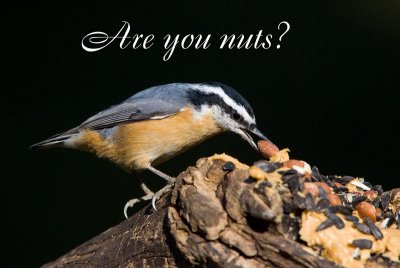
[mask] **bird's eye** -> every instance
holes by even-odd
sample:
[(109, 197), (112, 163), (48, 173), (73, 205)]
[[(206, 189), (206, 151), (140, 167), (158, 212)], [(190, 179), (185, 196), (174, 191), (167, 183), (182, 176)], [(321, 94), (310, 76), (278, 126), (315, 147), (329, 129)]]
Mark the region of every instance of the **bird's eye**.
[(236, 112), (234, 112), (233, 115), (233, 119), (235, 120), (239, 120), (240, 119), (240, 115)]

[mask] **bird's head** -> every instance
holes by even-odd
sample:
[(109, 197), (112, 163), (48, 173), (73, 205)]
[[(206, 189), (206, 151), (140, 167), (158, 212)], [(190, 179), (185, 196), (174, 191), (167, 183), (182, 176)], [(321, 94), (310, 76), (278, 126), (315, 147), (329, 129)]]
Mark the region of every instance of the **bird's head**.
[(260, 130), (258, 130), (254, 113), (250, 105), (235, 89), (223, 84), (215, 82), (207, 82), (209, 83), (195, 84), (188, 93), (189, 99), (196, 109), (203, 111), (211, 112), (212, 115), (217, 125), (222, 129), (226, 131), (230, 131), (238, 134), (252, 146), (256, 151), (258, 149), (256, 144), (251, 136), (251, 133), (264, 140), (269, 140)]

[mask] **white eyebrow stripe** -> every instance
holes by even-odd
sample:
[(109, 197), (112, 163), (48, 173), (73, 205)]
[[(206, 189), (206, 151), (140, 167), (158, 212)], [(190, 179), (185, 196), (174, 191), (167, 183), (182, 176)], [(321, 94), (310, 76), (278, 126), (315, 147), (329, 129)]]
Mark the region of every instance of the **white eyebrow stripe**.
[(241, 116), (247, 121), (251, 123), (255, 123), (255, 118), (251, 117), (243, 106), (238, 104), (231, 98), (225, 93), (221, 87), (204, 85), (197, 85), (196, 88), (205, 93), (212, 93), (217, 95), (220, 96), (223, 101), (237, 111), (238, 111)]

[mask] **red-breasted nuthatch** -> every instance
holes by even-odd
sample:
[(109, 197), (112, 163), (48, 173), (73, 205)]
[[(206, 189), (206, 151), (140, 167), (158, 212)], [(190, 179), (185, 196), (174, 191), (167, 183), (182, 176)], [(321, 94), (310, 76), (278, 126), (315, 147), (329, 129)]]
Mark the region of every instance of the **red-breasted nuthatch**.
[[(146, 195), (140, 198), (129, 200), (124, 208), (125, 217), (127, 209), (139, 201), (152, 199), (152, 204), (155, 209), (155, 201), (163, 194), (171, 189), (175, 179), (153, 167), (215, 135), (225, 131), (231, 131), (238, 134), (257, 150), (257, 146), (249, 133), (252, 133), (263, 139), (268, 140), (257, 128), (254, 114), (250, 105), (236, 90), (224, 84), (213, 82), (208, 83), (175, 83), (151, 87), (136, 94), (119, 104), (102, 111), (86, 120), (79, 126), (31, 146), (32, 149), (47, 147), (63, 147), (77, 149), (94, 153), (99, 157), (108, 159), (135, 175)], [(154, 194), (138, 177), (138, 172), (148, 169), (167, 181), (169, 184)]]

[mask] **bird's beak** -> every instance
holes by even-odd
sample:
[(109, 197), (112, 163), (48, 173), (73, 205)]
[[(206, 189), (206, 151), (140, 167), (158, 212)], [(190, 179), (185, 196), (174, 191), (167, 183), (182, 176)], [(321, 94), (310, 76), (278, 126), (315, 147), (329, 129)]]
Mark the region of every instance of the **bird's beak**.
[(252, 129), (241, 129), (240, 133), (239, 133), (243, 139), (245, 139), (254, 149), (258, 151), (258, 147), (249, 133), (250, 132), (257, 136), (258, 137), (271, 143), (271, 141), (260, 131), (256, 128)]

